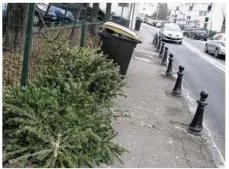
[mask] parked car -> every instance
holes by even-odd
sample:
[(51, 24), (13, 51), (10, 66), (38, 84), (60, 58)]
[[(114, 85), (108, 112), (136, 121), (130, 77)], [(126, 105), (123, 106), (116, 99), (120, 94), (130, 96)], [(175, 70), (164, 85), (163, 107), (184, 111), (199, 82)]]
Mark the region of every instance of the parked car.
[[(42, 17), (44, 21), (49, 23), (54, 22), (58, 21), (57, 20), (57, 17), (55, 12), (53, 8), (50, 7), (48, 12), (46, 16), (45, 14), (48, 7), (48, 5), (47, 4), (39, 3), (37, 4), (36, 5), (34, 17), (34, 26), (38, 26), (42, 24), (42, 20), (40, 20), (42, 19), (40, 18)], [(39, 15), (39, 12), (41, 14)], [(40, 17), (40, 16), (41, 15), (42, 16)]]
[(187, 28), (182, 31), (183, 32), (183, 36), (187, 36), (190, 30), (190, 28)]
[(40, 13), (45, 22), (49, 23), (54, 22), (70, 22), (74, 21), (74, 17), (72, 13), (69, 11), (67, 11), (64, 9), (51, 4), (48, 12), (46, 16), (45, 14), (49, 4), (47, 3), (37, 3), (36, 5), (36, 9), (34, 17), (34, 25), (37, 26), (41, 24), (41, 19), (39, 13)]
[[(113, 22), (117, 23), (125, 27), (129, 27), (130, 20), (129, 22), (129, 20), (122, 17), (118, 14), (113, 12), (112, 13), (111, 17), (112, 21)], [(137, 18), (135, 19), (139, 19), (141, 18)]]
[(178, 25), (182, 31), (185, 30), (185, 25), (183, 24), (178, 24)]
[(199, 28), (197, 27), (186, 27), (183, 31), (183, 35), (189, 37), (190, 32), (193, 30)]
[(161, 30), (159, 32), (159, 37), (163, 38), (161, 39), (164, 40), (176, 42), (180, 44), (182, 44), (183, 34), (180, 28), (177, 24), (173, 23), (168, 23), (164, 24), (163, 28), (161, 28)]
[(155, 21), (154, 21), (152, 26), (156, 27), (156, 24), (159, 22)]
[(153, 24), (153, 20), (149, 20), (148, 22), (150, 23), (148, 24), (152, 26)]
[(143, 22), (146, 23), (148, 22), (148, 19), (146, 18), (145, 17)]
[[(34, 26), (38, 26), (41, 25), (42, 22), (40, 17), (41, 16), (46, 23), (57, 22), (59, 18), (59, 21), (64, 19), (60, 19), (60, 17), (64, 16), (63, 12), (66, 12), (63, 9), (56, 7), (52, 5), (51, 6), (46, 16), (45, 13), (48, 7), (48, 4), (42, 3), (37, 3), (35, 7), (34, 22)], [(8, 18), (6, 17), (7, 13), (7, 4), (4, 4), (3, 11), (3, 22), (6, 23), (8, 22)], [(68, 11), (65, 16), (66, 20), (70, 20), (74, 18), (72, 14)], [(40, 15), (39, 14), (40, 12)]]
[(5, 33), (6, 32), (7, 20), (7, 4), (5, 3), (2, 4), (3, 16), (3, 37)]
[(200, 39), (204, 39), (202, 40), (207, 41), (208, 35), (206, 30), (204, 29), (191, 29), (193, 30), (189, 31), (188, 37), (191, 38), (199, 40)]
[(160, 28), (162, 26), (162, 22), (158, 22), (157, 24), (156, 22), (156, 27)]
[(214, 57), (218, 58), (219, 56), (224, 55), (225, 57), (226, 53), (225, 47), (226, 39), (226, 34), (220, 33), (219, 33), (215, 35), (211, 38), (209, 40), (206, 44), (204, 50), (205, 53), (210, 53), (214, 54)]

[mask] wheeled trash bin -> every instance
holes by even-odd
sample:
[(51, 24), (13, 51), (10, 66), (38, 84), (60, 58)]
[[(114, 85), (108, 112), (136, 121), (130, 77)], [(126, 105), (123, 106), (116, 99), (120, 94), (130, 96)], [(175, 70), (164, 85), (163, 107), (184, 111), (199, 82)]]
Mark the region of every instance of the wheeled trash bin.
[(102, 50), (104, 55), (108, 55), (108, 59), (111, 59), (120, 66), (120, 74), (122, 75), (126, 75), (128, 68), (134, 49), (138, 43), (142, 43), (142, 39), (138, 36), (132, 31), (131, 30), (113, 22), (107, 22), (101, 27), (103, 27), (102, 31), (99, 32), (100, 37), (101, 37), (100, 41), (101, 49)]
[(139, 19), (137, 19), (135, 25), (135, 30), (138, 31), (140, 30), (141, 24), (141, 20)]

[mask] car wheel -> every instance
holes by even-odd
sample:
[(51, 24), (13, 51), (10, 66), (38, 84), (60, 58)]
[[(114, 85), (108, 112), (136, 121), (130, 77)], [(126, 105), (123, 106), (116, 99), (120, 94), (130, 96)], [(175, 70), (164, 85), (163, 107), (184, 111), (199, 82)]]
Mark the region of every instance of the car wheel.
[(216, 47), (216, 49), (214, 53), (214, 57), (217, 58), (219, 57), (219, 51)]
[(182, 40), (181, 42), (178, 43), (181, 44), (182, 44)]
[(207, 39), (204, 39), (204, 41), (207, 41)]
[(206, 43), (204, 50), (205, 53), (208, 53), (208, 45)]
[(35, 14), (33, 20), (34, 27), (35, 26), (39, 26), (40, 24), (40, 18), (38, 14)]

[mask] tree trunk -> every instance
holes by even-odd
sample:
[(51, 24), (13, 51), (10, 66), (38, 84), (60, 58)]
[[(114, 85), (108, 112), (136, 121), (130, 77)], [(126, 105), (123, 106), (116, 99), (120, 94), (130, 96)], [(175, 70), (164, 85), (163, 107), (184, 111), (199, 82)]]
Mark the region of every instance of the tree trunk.
[(112, 3), (106, 3), (106, 8), (105, 21), (109, 21), (111, 14), (111, 9)]
[(8, 21), (6, 29), (6, 33), (4, 38), (3, 45), (5, 47), (12, 52), (23, 52), (25, 39), (26, 29), (28, 16), (29, 4), (27, 3), (8, 3), (7, 11)]
[[(93, 3), (92, 18), (92, 22), (96, 22), (97, 20), (99, 9), (99, 3)], [(92, 26), (92, 34), (95, 36), (97, 33), (97, 26), (98, 25), (94, 24)]]

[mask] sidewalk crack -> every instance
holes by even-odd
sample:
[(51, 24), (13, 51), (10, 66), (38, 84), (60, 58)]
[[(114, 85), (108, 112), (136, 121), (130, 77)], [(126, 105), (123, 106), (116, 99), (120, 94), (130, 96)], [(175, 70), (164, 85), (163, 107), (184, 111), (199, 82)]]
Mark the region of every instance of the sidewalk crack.
[(173, 121), (170, 120), (170, 123), (175, 124), (180, 124), (182, 126), (189, 126), (187, 124), (179, 122)]
[(186, 162), (186, 163), (191, 169), (192, 166), (188, 163), (191, 162), (189, 159), (187, 159), (186, 155), (187, 157), (187, 152), (184, 147), (184, 143), (182, 139), (181, 141), (182, 145), (182, 149), (184, 152), (184, 158)]

